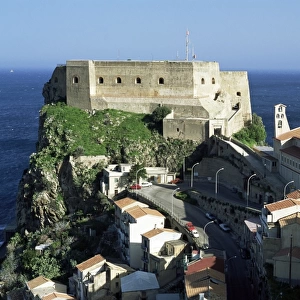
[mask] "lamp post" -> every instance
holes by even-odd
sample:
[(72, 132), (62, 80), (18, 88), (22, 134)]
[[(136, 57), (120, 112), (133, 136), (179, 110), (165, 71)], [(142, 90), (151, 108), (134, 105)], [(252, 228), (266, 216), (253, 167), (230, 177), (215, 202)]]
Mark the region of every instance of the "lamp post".
[(238, 258), (236, 257), (238, 256), (234, 256), (230, 257), (227, 261), (226, 259), (225, 272), (229, 271), (228, 270), (228, 262), (232, 259)]
[(194, 171), (194, 167), (197, 165), (199, 165), (199, 162), (198, 162), (194, 164), (191, 169), (191, 189), (193, 186), (193, 181)]
[(289, 184), (294, 183), (294, 180), (293, 180), (289, 182), (285, 185), (284, 190), (284, 200), (286, 197), (286, 189)]
[(181, 188), (176, 188), (172, 193), (172, 206), (171, 217), (173, 217), (173, 213), (174, 199), (174, 194), (177, 193), (175, 192)]
[(248, 208), (249, 196), (249, 192), (250, 186), (249, 185), (251, 178), (252, 178), (257, 175), (256, 174), (255, 172), (254, 174), (253, 174), (248, 178), (247, 185), (247, 192), (246, 197), (247, 195), (246, 199), (247, 197), (247, 219), (248, 217)]
[(213, 219), (212, 221), (210, 221), (207, 223), (205, 225), (203, 229), (204, 233), (205, 239), (206, 244), (208, 244), (206, 232), (205, 232), (207, 225), (214, 223)]
[(144, 169), (145, 168), (142, 168), (136, 171), (136, 200), (137, 198), (137, 190), (138, 180), (137, 182), (138, 176), (138, 172)]
[(218, 186), (218, 173), (223, 170), (225, 169), (223, 167), (221, 168), (216, 172), (215, 177), (215, 198), (217, 201)]

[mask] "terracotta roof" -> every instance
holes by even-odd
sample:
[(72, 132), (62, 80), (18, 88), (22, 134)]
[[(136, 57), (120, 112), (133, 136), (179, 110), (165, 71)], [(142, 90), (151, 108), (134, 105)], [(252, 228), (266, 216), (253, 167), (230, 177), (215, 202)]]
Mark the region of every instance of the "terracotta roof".
[(146, 215), (151, 215), (155, 216), (164, 217), (159, 211), (145, 207), (134, 206), (134, 207), (128, 209), (125, 211), (133, 217), (133, 218), (137, 219)]
[(27, 285), (30, 290), (31, 290), (42, 285), (46, 283), (52, 282), (51, 280), (44, 277), (44, 276), (41, 276), (37, 277), (33, 279), (32, 280), (27, 282)]
[(104, 258), (99, 254), (77, 265), (76, 266), (78, 270), (82, 272), (83, 271), (101, 262), (105, 261), (105, 258)]
[(300, 200), (292, 199), (285, 199), (269, 204), (268, 203), (265, 207), (271, 212), (287, 208), (292, 207), (298, 205), (300, 205)]
[(59, 300), (70, 299), (74, 300), (77, 299), (67, 294), (63, 293), (54, 292), (54, 293), (49, 294), (43, 297), (42, 296), (42, 300), (51, 300), (55, 299)]
[(289, 155), (294, 157), (300, 159), (300, 148), (296, 146), (290, 146), (292, 147), (288, 147), (280, 150), (282, 152)]
[(188, 299), (190, 299), (195, 296), (199, 297), (199, 294), (207, 292), (209, 287), (210, 299), (227, 299), (226, 285), (225, 278), (225, 274), (220, 272), (213, 269), (208, 268), (191, 274), (185, 275), (185, 287)]
[(297, 223), (300, 224), (300, 212), (296, 212), (298, 213), (294, 213), (288, 216), (284, 217), (279, 220), (279, 225), (282, 227), (288, 225)]
[(117, 204), (117, 206), (122, 209), (123, 208), (133, 203), (137, 202), (139, 202), (135, 200), (128, 197), (124, 198), (120, 200), (114, 202), (116, 206)]
[(150, 238), (160, 234), (160, 233), (167, 232), (173, 232), (177, 233), (177, 231), (172, 229), (162, 228), (155, 228), (151, 230), (142, 234), (142, 236), (145, 236), (146, 238)]
[(295, 137), (296, 138), (300, 138), (300, 127), (296, 128), (280, 135), (275, 138), (278, 140), (282, 140), (280, 141), (288, 140)]
[(286, 195), (288, 197), (286, 198), (296, 199), (300, 199), (300, 190), (296, 190), (292, 192), (291, 192)]
[[(287, 256), (287, 258), (290, 254), (290, 248), (288, 247), (289, 248), (285, 248), (280, 250), (275, 254), (273, 258), (285, 256)], [(292, 250), (292, 257), (299, 259), (300, 259), (300, 248), (298, 247), (293, 247)]]
[(187, 266), (187, 269), (186, 274), (191, 274), (207, 268), (215, 269), (216, 270), (220, 272), (224, 272), (224, 259), (218, 258), (216, 256), (212, 256), (210, 257), (206, 257), (191, 263)]

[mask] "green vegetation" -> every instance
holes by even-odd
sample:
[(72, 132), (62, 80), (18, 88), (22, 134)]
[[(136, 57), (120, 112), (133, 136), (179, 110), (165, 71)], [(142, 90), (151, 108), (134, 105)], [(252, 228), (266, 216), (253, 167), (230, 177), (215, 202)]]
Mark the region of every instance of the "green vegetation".
[(238, 132), (233, 135), (234, 137), (235, 138), (246, 145), (250, 146), (251, 147), (255, 145), (263, 145), (265, 144), (266, 136), (267, 136), (265, 128), (263, 124), (262, 118), (257, 115), (254, 113), (252, 116), (252, 123)]

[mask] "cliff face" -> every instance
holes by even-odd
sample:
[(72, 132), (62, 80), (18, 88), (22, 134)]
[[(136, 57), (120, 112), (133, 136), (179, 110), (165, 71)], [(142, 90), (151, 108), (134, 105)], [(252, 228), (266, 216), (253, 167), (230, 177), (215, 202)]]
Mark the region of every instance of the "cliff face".
[[(40, 117), (39, 134), (37, 146), (37, 152), (31, 155), (29, 169), (25, 170), (20, 183), (17, 198), (17, 218), (19, 229), (33, 231), (55, 223), (63, 219), (67, 219), (78, 213), (97, 215), (106, 208), (108, 202), (105, 196), (99, 192), (99, 181), (103, 167), (110, 163), (124, 162), (134, 164), (138, 163), (147, 166), (167, 166), (169, 170), (176, 171), (180, 169), (183, 158), (192, 154), (198, 156), (197, 144), (190, 141), (166, 140), (156, 132), (152, 132), (147, 129), (146, 134), (139, 129), (138, 122), (133, 127), (129, 128), (130, 119), (126, 123), (126, 129), (122, 128), (120, 117), (116, 120), (107, 112), (104, 117), (92, 119), (91, 115), (78, 109), (80, 116), (76, 115), (73, 121), (68, 119), (71, 109), (74, 113), (74, 108), (51, 105), (42, 109)], [(89, 154), (96, 149), (99, 155)], [(89, 149), (95, 141), (95, 148)], [(92, 122), (89, 126), (83, 127), (88, 122)], [(101, 137), (101, 129), (106, 133)], [(97, 133), (93, 132), (97, 129)]]

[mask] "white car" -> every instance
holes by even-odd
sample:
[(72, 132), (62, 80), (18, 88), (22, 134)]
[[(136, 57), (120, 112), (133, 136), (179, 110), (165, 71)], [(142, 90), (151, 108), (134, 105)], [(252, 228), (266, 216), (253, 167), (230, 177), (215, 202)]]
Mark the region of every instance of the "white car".
[(152, 186), (152, 183), (150, 182), (142, 182), (140, 183), (141, 187), (148, 187)]

